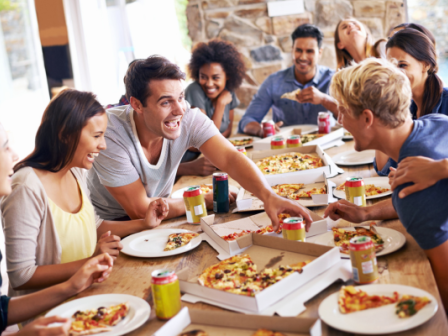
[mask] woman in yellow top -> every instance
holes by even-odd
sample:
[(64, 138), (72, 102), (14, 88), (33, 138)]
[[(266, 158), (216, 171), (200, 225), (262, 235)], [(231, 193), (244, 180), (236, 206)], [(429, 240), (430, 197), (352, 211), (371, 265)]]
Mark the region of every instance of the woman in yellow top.
[(168, 212), (168, 205), (161, 199), (151, 202), (145, 219), (122, 222), (103, 221), (96, 216), (90, 200), (84, 175), (85, 169), (90, 169), (99, 151), (106, 148), (104, 136), (107, 125), (107, 115), (92, 93), (66, 90), (53, 99), (45, 110), (36, 138), (34, 151), (15, 166), (11, 194), (2, 202), (8, 273), (10, 281), (10, 292), (12, 296), (24, 294), (65, 281), (73, 275), (86, 260), (103, 252), (108, 252), (115, 260), (121, 248), (120, 237), (158, 226)]

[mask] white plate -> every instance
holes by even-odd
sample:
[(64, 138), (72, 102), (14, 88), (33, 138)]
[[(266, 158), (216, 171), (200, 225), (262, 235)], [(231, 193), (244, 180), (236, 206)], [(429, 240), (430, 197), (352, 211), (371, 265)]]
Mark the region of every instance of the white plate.
[(230, 141), (231, 140), (239, 140), (251, 138), (253, 139), (253, 141), (251, 144), (243, 146), (246, 148), (254, 147), (253, 146), (253, 142), (257, 141), (262, 139), (259, 137), (251, 136), (247, 135), (249, 136), (232, 137), (227, 139)]
[(151, 307), (145, 300), (135, 296), (126, 294), (104, 294), (102, 295), (98, 295), (90, 296), (67, 302), (53, 309), (46, 314), (47, 317), (57, 315), (62, 317), (71, 318), (76, 311), (82, 311), (92, 309), (96, 309), (103, 306), (105, 307), (127, 302), (129, 303), (130, 309), (128, 315), (114, 327), (112, 331), (102, 333), (97, 335), (106, 336), (116, 336), (126, 334), (136, 329), (145, 323), (149, 319)]
[[(186, 188), (179, 189), (172, 193), (171, 198), (175, 199), (179, 198), (183, 198), (183, 195), (184, 191), (188, 189), (190, 187), (184, 187)], [(239, 190), (240, 189), (234, 186), (229, 184), (229, 191), (238, 194)], [(207, 184), (208, 186), (212, 186), (212, 184)]]
[[(405, 236), (400, 232), (389, 228), (379, 227), (375, 227), (378, 233), (384, 241), (384, 246), (383, 250), (376, 254), (377, 257), (389, 254), (398, 250), (405, 244), (406, 240)], [(331, 246), (335, 246), (334, 241), (333, 233), (334, 232), (330, 231), (320, 235), (313, 239), (313, 243), (322, 245)], [(351, 256), (341, 253), (341, 257), (347, 259)], [(354, 231), (354, 228), (342, 228), (346, 230)]]
[[(390, 186), (388, 177), (375, 177), (371, 178), (367, 178), (363, 179), (365, 184), (365, 185), (372, 184), (376, 186), (377, 187), (387, 188), (390, 190), (383, 193), (377, 195), (367, 196), (366, 199), (374, 199), (384, 197), (392, 194), (391, 186)], [(336, 187), (333, 192), (334, 196), (342, 199), (346, 199), (346, 195), (344, 190), (336, 190)]]
[(354, 150), (350, 150), (336, 155), (332, 157), (335, 164), (339, 165), (343, 165), (350, 166), (368, 164), (372, 164), (375, 156), (375, 150), (368, 150), (360, 152)]
[(131, 235), (122, 240), (123, 249), (120, 251), (130, 256), (151, 258), (156, 257), (163, 257), (175, 255), (187, 252), (197, 247), (202, 241), (200, 235), (194, 238), (186, 245), (171, 251), (163, 251), (168, 240), (168, 235), (175, 233), (183, 233), (188, 232), (192, 233), (192, 231), (181, 229), (156, 229), (145, 231)]
[(318, 310), (320, 318), (329, 325), (337, 329), (347, 332), (357, 334), (368, 334), (372, 335), (387, 334), (408, 330), (423, 324), (434, 316), (438, 308), (437, 301), (432, 295), (425, 291), (414, 287), (394, 284), (377, 284), (357, 287), (371, 295), (383, 295), (392, 296), (395, 290), (401, 295), (405, 294), (417, 296), (426, 296), (432, 301), (415, 315), (408, 318), (399, 318), (395, 313), (396, 304), (391, 304), (377, 308), (346, 314), (340, 313), (338, 305), (339, 292), (333, 294), (324, 299), (320, 305)]

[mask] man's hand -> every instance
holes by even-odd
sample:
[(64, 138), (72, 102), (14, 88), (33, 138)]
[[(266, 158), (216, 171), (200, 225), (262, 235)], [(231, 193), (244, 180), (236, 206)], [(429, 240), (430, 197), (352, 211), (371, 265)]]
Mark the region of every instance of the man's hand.
[(94, 283), (100, 283), (106, 280), (109, 276), (112, 270), (113, 266), (113, 259), (109, 254), (105, 253), (90, 259), (67, 281), (69, 287), (72, 295), (75, 295), (91, 286)]
[[(282, 122), (284, 121), (280, 121), (276, 123), (275, 122), (274, 126), (276, 134), (280, 132), (280, 127), (282, 127), (284, 123)], [(258, 134), (258, 138), (259, 137), (263, 138), (264, 137), (264, 133), (262, 124), (260, 122), (260, 129)]]
[(350, 222), (356, 223), (360, 223), (369, 219), (367, 217), (366, 207), (360, 207), (356, 205), (345, 200), (338, 200), (340, 201), (330, 204), (326, 209), (324, 214), (324, 218), (329, 217), (333, 220), (343, 219)]
[(101, 236), (97, 243), (95, 251), (93, 255), (93, 256), (97, 256), (103, 253), (108, 253), (114, 260), (118, 257), (119, 253), (119, 252), (123, 247), (123, 246), (120, 241), (120, 237), (115, 235), (111, 235), (111, 234), (110, 230)]
[(160, 225), (163, 219), (165, 219), (169, 212), (169, 205), (165, 199), (160, 198), (153, 201), (149, 204), (145, 219), (144, 220), (146, 228), (152, 229)]
[(217, 171), (217, 169), (208, 159), (203, 156), (195, 160), (190, 162), (184, 163), (183, 164), (186, 168), (188, 165), (188, 174), (184, 174), (182, 175), (186, 175), (208, 176), (212, 174)]
[[(210, 191), (210, 192), (204, 195), (204, 197), (206, 205), (207, 210), (213, 210), (213, 191)], [(233, 192), (229, 192), (229, 203), (232, 204), (236, 201), (237, 194)]]
[[(25, 326), (16, 333), (17, 336), (54, 336), (69, 335), (69, 331), (71, 324), (71, 318), (64, 318), (57, 316), (52, 316), (50, 317), (40, 317)], [(55, 326), (48, 326), (54, 323), (62, 323), (61, 325)]]
[(399, 192), (399, 197), (403, 198), (411, 194), (425, 189), (432, 186), (440, 180), (446, 178), (446, 163), (442, 160), (437, 161), (432, 159), (420, 156), (415, 157), (407, 157), (399, 163), (396, 171), (392, 171), (389, 175), (389, 180), (393, 191), (399, 186), (403, 184), (412, 182), (414, 184), (404, 188)]
[(297, 202), (286, 199), (272, 193), (269, 197), (264, 203), (265, 210), (267, 214), (271, 220), (274, 231), (278, 231), (279, 227), (279, 222), (278, 215), (282, 213), (286, 213), (292, 216), (302, 216), (306, 226), (306, 231), (308, 231), (313, 221), (310, 215), (308, 210), (302, 206)]
[(232, 101), (232, 96), (230, 92), (226, 89), (224, 89), (220, 94), (217, 101), (218, 103), (223, 105), (225, 106), (231, 103)]
[(300, 91), (301, 92), (296, 95), (297, 100), (301, 103), (310, 103), (316, 105), (322, 104), (326, 96), (325, 94), (320, 91), (320, 90), (313, 86), (304, 89)]

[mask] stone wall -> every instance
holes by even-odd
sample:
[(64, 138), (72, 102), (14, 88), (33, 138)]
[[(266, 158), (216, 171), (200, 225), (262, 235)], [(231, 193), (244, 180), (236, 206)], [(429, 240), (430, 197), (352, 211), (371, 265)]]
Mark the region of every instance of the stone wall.
[(402, 1), (367, 0), (304, 0), (305, 13), (293, 15), (274, 17), (268, 17), (267, 4), (268, 0), (189, 0), (186, 13), (188, 24), (189, 34), (194, 44), (217, 37), (234, 43), (243, 55), (248, 69), (246, 79), (237, 94), (241, 102), (240, 108), (246, 108), (260, 84), (272, 73), (285, 68), (292, 64), (291, 54), (292, 46), (291, 34), (296, 27), (304, 23), (316, 24), (324, 33), (323, 55), (320, 63), (335, 69), (336, 65), (336, 58), (334, 46), (334, 32), (337, 22), (341, 19), (352, 16), (358, 19), (369, 27), (375, 39), (383, 38), (390, 28), (405, 20), (405, 9)]

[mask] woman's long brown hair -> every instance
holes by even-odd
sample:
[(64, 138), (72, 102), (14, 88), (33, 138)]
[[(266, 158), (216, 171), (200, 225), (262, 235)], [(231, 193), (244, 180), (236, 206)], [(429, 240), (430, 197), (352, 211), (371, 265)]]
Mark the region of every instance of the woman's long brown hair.
[(397, 47), (415, 59), (426, 64), (429, 68), (427, 72), (428, 76), (425, 82), (424, 87), (423, 101), (422, 108), (420, 112), (420, 116), (430, 114), (440, 101), (443, 91), (443, 85), (442, 81), (437, 74), (438, 68), (436, 51), (433, 43), (429, 37), (417, 30), (410, 28), (406, 28), (394, 34), (389, 40), (386, 45), (386, 49)]
[(89, 92), (84, 92), (68, 89), (61, 92), (54, 98), (51, 101), (45, 110), (35, 140), (35, 148), (31, 154), (15, 165), (14, 170), (15, 172), (24, 167), (31, 167), (52, 172), (58, 172), (70, 163), (74, 155), (80, 139), (82, 129), (87, 123), (89, 119), (98, 114), (105, 113), (105, 110), (97, 100), (95, 95)]

